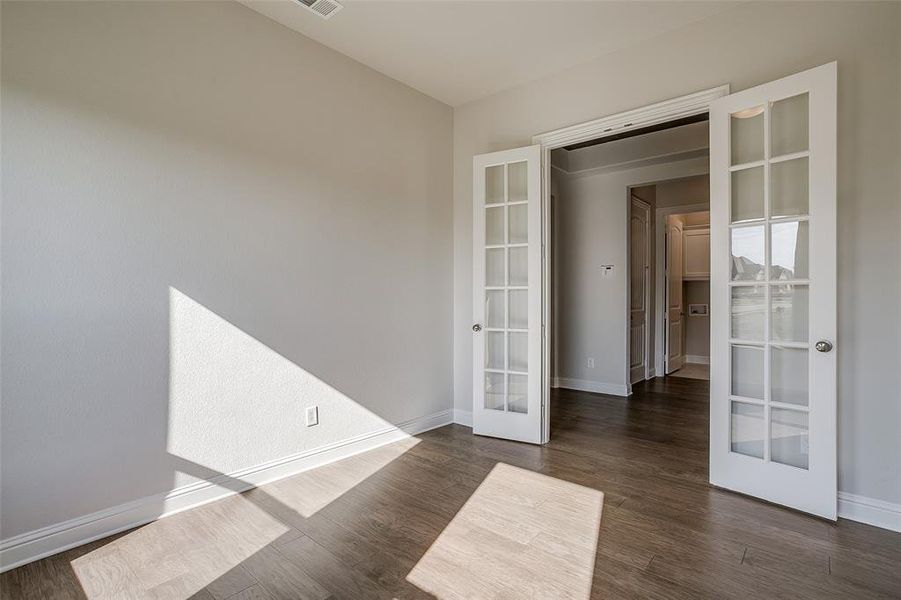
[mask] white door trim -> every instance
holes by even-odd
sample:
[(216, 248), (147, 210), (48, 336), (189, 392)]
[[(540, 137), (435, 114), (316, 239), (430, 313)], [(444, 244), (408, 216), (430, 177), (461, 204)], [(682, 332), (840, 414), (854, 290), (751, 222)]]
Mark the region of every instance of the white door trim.
[(730, 86), (727, 84), (672, 99), (555, 130), (534, 135), (532, 139), (533, 144), (539, 144), (548, 149), (552, 149), (617, 134), (708, 112), (709, 105), (714, 100), (729, 94)]
[[(708, 112), (711, 101), (729, 95), (730, 85), (726, 84), (719, 86), (627, 111), (618, 113), (551, 131), (537, 134), (532, 137), (532, 143), (541, 145), (542, 181), (541, 185), (542, 243), (543, 254), (542, 267), (542, 311), (543, 325), (550, 324), (550, 288), (548, 279), (550, 259), (549, 202), (550, 194), (551, 150), (573, 144)], [(542, 444), (549, 440), (550, 425), (549, 421), (550, 407), (550, 350), (546, 335), (543, 340), (542, 357)], [(628, 336), (628, 325), (623, 333)]]

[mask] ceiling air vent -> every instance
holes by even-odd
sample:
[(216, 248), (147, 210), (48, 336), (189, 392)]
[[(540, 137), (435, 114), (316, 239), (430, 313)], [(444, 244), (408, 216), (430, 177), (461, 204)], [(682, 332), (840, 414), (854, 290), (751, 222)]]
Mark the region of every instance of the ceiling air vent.
[(344, 6), (335, 0), (296, 0), (300, 3), (319, 16), (325, 19), (329, 19), (342, 9)]

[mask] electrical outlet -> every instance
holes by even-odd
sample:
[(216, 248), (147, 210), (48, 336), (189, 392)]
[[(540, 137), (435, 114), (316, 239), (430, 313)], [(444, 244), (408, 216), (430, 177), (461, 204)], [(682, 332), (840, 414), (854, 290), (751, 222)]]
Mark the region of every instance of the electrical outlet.
[(594, 368), (595, 366), (595, 360), (593, 357), (589, 357), (587, 360), (587, 367), (590, 368)]
[(309, 427), (313, 426), (318, 425), (318, 406), (312, 406), (306, 408), (306, 426)]

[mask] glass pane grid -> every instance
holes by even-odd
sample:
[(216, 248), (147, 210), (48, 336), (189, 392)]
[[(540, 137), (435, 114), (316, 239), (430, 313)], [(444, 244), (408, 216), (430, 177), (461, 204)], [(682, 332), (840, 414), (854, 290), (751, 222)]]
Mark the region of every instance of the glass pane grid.
[(774, 401), (770, 401), (769, 406), (776, 408), (783, 408), (792, 411), (807, 413), (809, 412), (809, 407), (805, 406), (798, 405), (790, 403), (786, 403)]
[(489, 167), (486, 173), (486, 209), (485, 241), (486, 257), (485, 316), (485, 408), (502, 412), (526, 414), (528, 409), (528, 168), (526, 160)]
[[(504, 332), (504, 368), (505, 372), (504, 376), (505, 382), (503, 403), (505, 412), (508, 408), (507, 404), (509, 393), (509, 333)], [(502, 243), (505, 244), (509, 241), (509, 208), (505, 206), (505, 215), (503, 223), (503, 232)], [(505, 188), (504, 201), (509, 203), (509, 165), (505, 164), (505, 171), (504, 182)], [(505, 263), (505, 270), (504, 285), (509, 284), (509, 274), (510, 270), (509, 251), (504, 249)], [(504, 329), (508, 327), (509, 310), (506, 291), (503, 301), (505, 307), (504, 314)]]
[(729, 171), (734, 173), (735, 172), (749, 170), (754, 168), (763, 166), (766, 162), (763, 160), (755, 160), (755, 161), (737, 164), (735, 164), (729, 167)]
[[(771, 157), (769, 161), (771, 164), (775, 164), (792, 160), (808, 157), (810, 154), (808, 150), (796, 152)], [(737, 167), (740, 168), (741, 166)]]
[(809, 207), (807, 107), (806, 94), (734, 113), (731, 118), (730, 205), (730, 338), (730, 451), (802, 469), (808, 469), (809, 357), (808, 320), (809, 265)]

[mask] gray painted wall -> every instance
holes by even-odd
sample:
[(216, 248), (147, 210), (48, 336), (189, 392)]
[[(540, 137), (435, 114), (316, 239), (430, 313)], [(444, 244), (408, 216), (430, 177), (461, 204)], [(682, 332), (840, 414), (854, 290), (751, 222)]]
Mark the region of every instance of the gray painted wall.
[[(451, 408), (452, 232), (452, 109), (232, 2), (2, 2), (2, 538), (179, 487), (207, 474), (237, 470)], [(305, 406), (320, 405), (320, 426), (303, 427)]]

